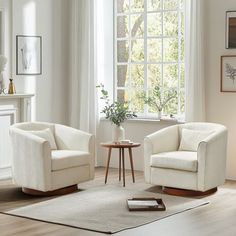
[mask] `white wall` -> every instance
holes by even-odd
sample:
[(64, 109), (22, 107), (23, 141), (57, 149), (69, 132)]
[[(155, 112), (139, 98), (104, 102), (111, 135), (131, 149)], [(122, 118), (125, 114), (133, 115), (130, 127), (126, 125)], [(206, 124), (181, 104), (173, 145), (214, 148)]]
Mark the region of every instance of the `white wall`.
[(206, 54), (205, 52), (206, 64), (205, 72), (206, 78), (206, 109), (207, 121), (221, 123), (225, 125), (228, 129), (229, 134), (228, 139), (227, 173), (227, 178), (236, 180), (236, 110), (236, 93), (220, 93), (220, 59), (221, 55), (236, 55), (236, 50), (229, 49), (225, 49), (225, 15), (227, 10), (236, 10), (236, 0), (206, 0), (206, 31)]
[[(13, 59), (12, 72), (17, 92), (22, 92), (35, 93), (35, 97), (33, 100), (32, 119), (35, 120), (52, 122), (66, 123), (66, 96), (65, 92), (66, 82), (66, 65), (64, 68), (64, 59), (63, 55), (65, 50), (64, 43), (64, 29), (67, 28), (65, 25), (64, 5), (62, 0), (13, 0), (12, 8), (13, 24), (12, 32), (13, 42)], [(42, 36), (42, 59), (43, 63), (42, 68), (42, 75), (38, 76), (22, 76), (16, 75), (16, 52), (16, 35), (35, 35)]]
[(110, 78), (113, 78), (113, 48), (114, 50), (113, 43), (114, 43), (113, 38), (113, 1), (109, 0), (97, 0), (96, 3), (96, 28), (97, 32), (96, 33), (96, 37), (97, 57), (97, 75), (98, 83), (102, 83), (106, 85), (106, 90), (108, 90), (110, 97), (113, 97), (113, 80)]

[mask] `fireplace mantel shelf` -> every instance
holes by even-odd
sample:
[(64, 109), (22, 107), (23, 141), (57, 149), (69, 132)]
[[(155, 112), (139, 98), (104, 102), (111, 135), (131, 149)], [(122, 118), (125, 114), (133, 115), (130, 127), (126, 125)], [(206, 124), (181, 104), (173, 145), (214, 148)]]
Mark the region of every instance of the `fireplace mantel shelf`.
[(9, 99), (13, 98), (11, 99), (22, 98), (30, 98), (34, 96), (34, 94), (22, 94), (24, 93), (20, 94), (21, 93), (17, 94), (0, 94), (0, 99)]

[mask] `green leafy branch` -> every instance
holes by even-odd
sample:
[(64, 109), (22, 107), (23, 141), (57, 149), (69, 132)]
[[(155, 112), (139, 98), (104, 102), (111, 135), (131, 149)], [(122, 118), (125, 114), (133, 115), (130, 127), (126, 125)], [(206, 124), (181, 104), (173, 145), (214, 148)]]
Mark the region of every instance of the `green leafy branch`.
[(95, 87), (100, 88), (101, 94), (103, 95), (99, 98), (105, 101), (105, 106), (101, 112), (105, 114), (105, 118), (109, 120), (113, 123), (118, 126), (120, 126), (125, 120), (130, 119), (137, 117), (137, 116), (135, 113), (135, 112), (129, 110), (129, 106), (128, 102), (122, 102), (116, 101), (112, 103), (110, 101), (108, 91), (105, 90), (103, 84), (101, 84)]
[(149, 96), (143, 95), (144, 103), (150, 106), (154, 107), (160, 112), (164, 109), (167, 104), (173, 99), (176, 98), (177, 94), (177, 92), (175, 89), (171, 89), (167, 91), (168, 92), (162, 95), (161, 89), (159, 86), (155, 86), (152, 92), (152, 94), (148, 95)]

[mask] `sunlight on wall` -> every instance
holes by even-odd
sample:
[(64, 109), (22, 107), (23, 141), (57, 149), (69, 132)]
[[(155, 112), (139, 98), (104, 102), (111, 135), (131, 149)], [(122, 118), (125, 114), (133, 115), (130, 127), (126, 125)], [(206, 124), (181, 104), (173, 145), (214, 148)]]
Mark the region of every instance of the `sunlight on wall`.
[[(36, 5), (35, 1), (30, 1), (24, 5), (22, 15), (23, 13), (23, 34), (26, 35), (36, 35)], [(34, 76), (30, 76), (30, 77), (25, 79), (25, 92), (28, 93), (32, 93), (36, 95), (36, 79), (38, 79)], [(34, 121), (35, 121), (36, 117), (36, 99), (34, 96), (32, 99), (31, 116), (31, 120)]]
[(97, 27), (96, 31), (97, 39), (97, 46), (96, 44), (97, 52), (97, 58), (98, 56), (97, 64), (98, 82), (104, 84), (104, 44), (105, 41), (104, 36), (104, 8), (103, 1), (96, 5), (96, 11), (97, 9), (96, 15), (96, 19)]
[[(113, 32), (113, 1), (109, 0), (97, 0), (95, 10), (96, 8), (96, 45), (95, 45), (97, 52), (96, 51), (97, 57), (97, 77), (98, 83), (102, 83), (105, 85), (105, 89), (109, 92), (109, 97), (113, 99)], [(99, 99), (99, 109), (101, 110), (104, 106), (104, 102)]]
[[(99, 1), (99, 3), (96, 1), (96, 8), (95, 6), (96, 12), (95, 14), (96, 20), (95, 19), (96, 25), (96, 34), (95, 47), (97, 51), (96, 54), (97, 58), (96, 63), (97, 61), (96, 69), (97, 67), (97, 83), (100, 84), (105, 84), (105, 80), (104, 82), (105, 77), (104, 68), (105, 70), (104, 51), (104, 41), (105, 43), (104, 34), (104, 1)], [(101, 111), (105, 104), (105, 101), (101, 100), (98, 100), (99, 107), (99, 111)], [(98, 95), (101, 96), (101, 94)]]

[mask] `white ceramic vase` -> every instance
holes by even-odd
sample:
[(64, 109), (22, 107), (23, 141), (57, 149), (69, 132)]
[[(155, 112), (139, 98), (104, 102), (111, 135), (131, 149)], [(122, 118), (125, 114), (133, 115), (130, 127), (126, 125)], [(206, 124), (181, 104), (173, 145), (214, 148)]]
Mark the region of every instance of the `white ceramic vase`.
[(113, 125), (112, 134), (112, 141), (115, 142), (119, 142), (120, 140), (124, 140), (125, 138), (125, 131), (123, 127), (121, 126)]
[(158, 111), (158, 115), (157, 119), (160, 120), (162, 116), (162, 111)]

